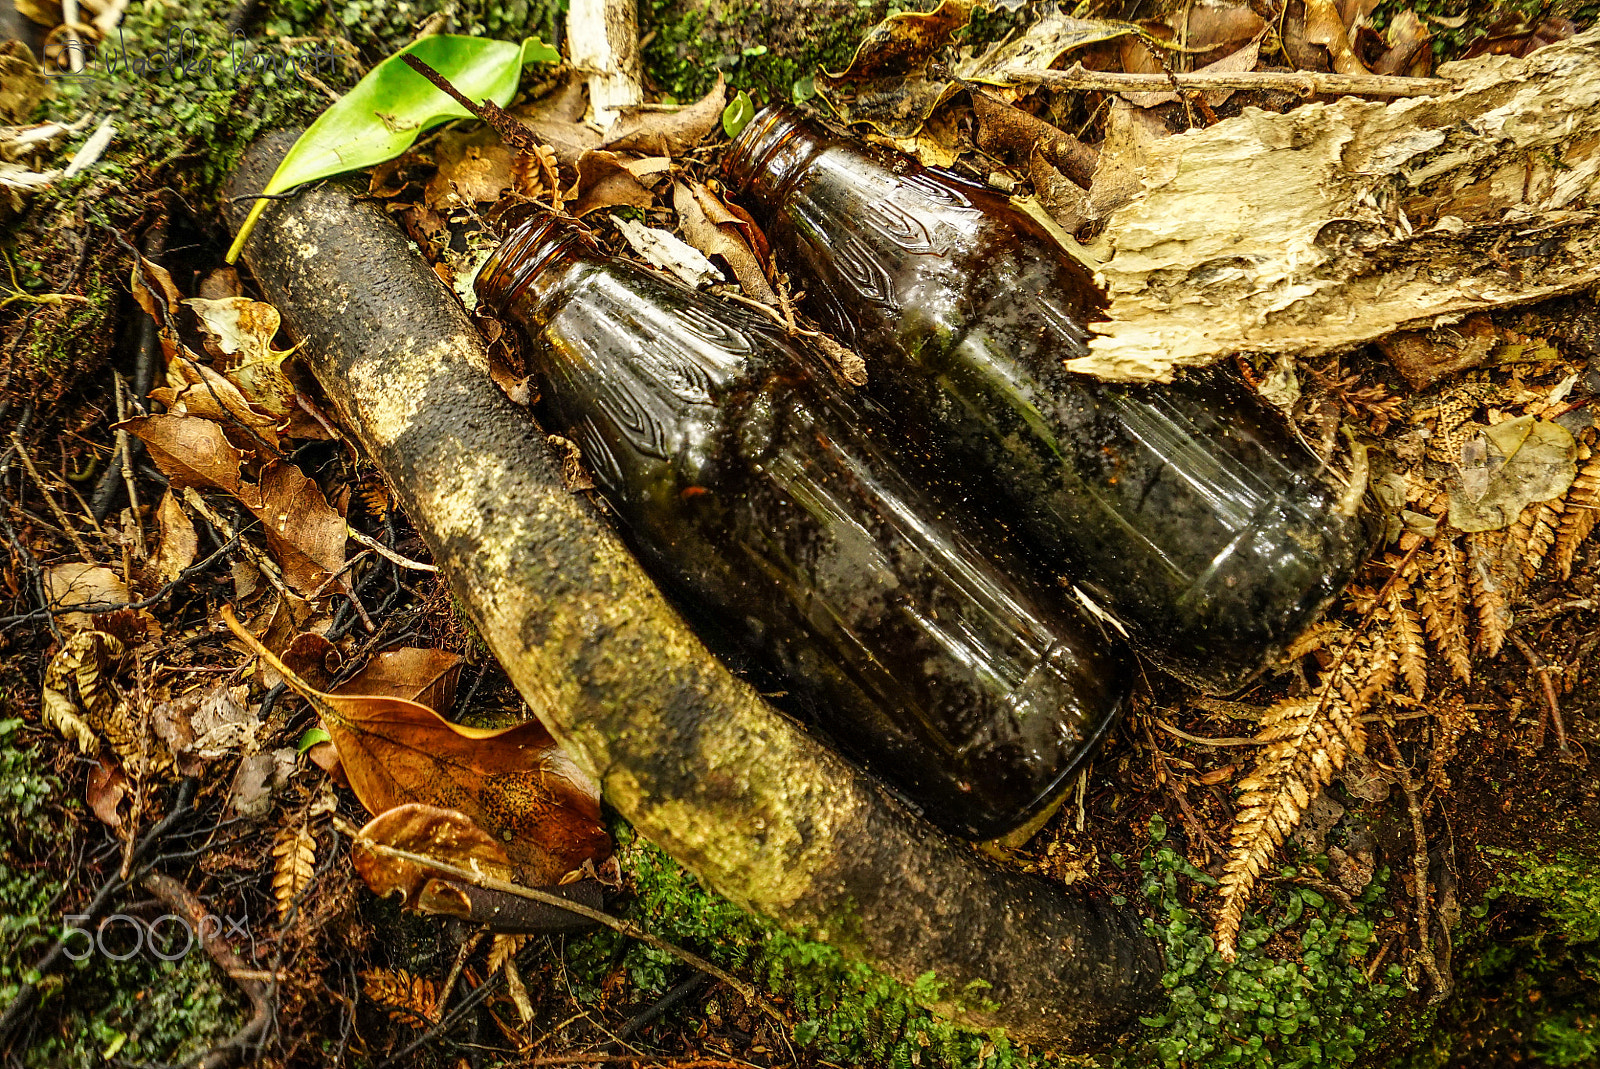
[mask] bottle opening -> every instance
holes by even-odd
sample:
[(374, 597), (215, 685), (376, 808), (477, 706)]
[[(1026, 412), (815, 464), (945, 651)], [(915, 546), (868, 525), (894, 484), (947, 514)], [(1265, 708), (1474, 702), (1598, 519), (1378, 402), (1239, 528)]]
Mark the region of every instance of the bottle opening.
[(781, 150), (800, 134), (806, 126), (805, 118), (796, 110), (786, 105), (774, 104), (764, 108), (753, 118), (733, 141), (723, 163), (723, 174), (735, 196), (750, 191), (759, 196), (765, 193), (765, 184), (758, 180), (765, 178), (769, 182), (776, 180), (772, 165)]
[(487, 259), (478, 274), (474, 286), (478, 299), (496, 311), (503, 309), (520, 295), (546, 267), (563, 254), (595, 251), (595, 246), (575, 221), (542, 211), (531, 217), (516, 228)]

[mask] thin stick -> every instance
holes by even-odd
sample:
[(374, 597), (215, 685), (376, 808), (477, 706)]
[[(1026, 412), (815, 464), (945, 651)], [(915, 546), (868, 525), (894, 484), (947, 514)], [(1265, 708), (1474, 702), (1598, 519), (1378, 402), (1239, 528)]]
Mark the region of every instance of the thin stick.
[(60, 506), (49, 492), (32, 459), (17, 433), (13, 431), (10, 436), (14, 446), (26, 469), (63, 531), (68, 537), (84, 562), (94, 563), (93, 557)]
[(1545, 716), (1541, 717), (1534, 743), (1535, 749), (1542, 747), (1546, 718), (1554, 726), (1557, 742), (1557, 748), (1563, 760), (1576, 763), (1579, 759), (1570, 748), (1553, 681), (1551, 677), (1552, 669), (1546, 660), (1530, 645), (1513, 631), (1509, 633), (1510, 639), (1523, 654), (1540, 679), (1545, 700)]
[(1085, 70), (1079, 63), (1067, 70), (1040, 70), (1009, 67), (998, 72), (996, 83), (1008, 85), (1042, 85), (1061, 90), (1093, 90), (1109, 92), (1171, 92), (1175, 86), (1181, 90), (1290, 90), (1305, 96), (1321, 95), (1338, 96), (1406, 97), (1439, 96), (1455, 88), (1455, 83), (1446, 79), (1372, 75), (1348, 75), (1306, 71), (1172, 74), (1136, 74)]
[[(130, 512), (134, 522), (136, 552), (141, 560), (146, 559), (147, 554), (134, 479), (134, 472), (128, 432), (120, 428), (117, 432), (117, 443), (121, 459), (122, 473), (128, 495)], [(127, 419), (127, 406), (123, 379), (118, 372), (113, 372), (115, 397), (119, 424)]]
[(449, 864), (421, 854), (376, 842), (365, 836), (360, 829), (342, 818), (335, 817), (335, 825), (341, 833), (350, 836), (360, 848), (436, 871), (475, 886), (546, 904), (584, 917), (671, 955), (729, 985), (748, 1002), (757, 1006), (780, 1022), (784, 1021), (782, 1014), (759, 994), (753, 986), (698, 955), (659, 938), (634, 924), (562, 897)]
[(244, 539), (236, 537), (231, 524), (210, 508), (198, 492), (192, 487), (184, 487), (183, 492), (184, 501), (197, 512), (223, 536), (222, 540), (231, 542), (236, 540), (238, 545), (282, 596), (290, 598), (297, 597), (288, 588), (275, 563)]
[(1418, 784), (1404, 761), (1391, 731), (1386, 726), (1383, 733), (1393, 761), (1396, 781), (1406, 796), (1414, 840), (1413, 867), (1416, 911), (1415, 916), (1419, 940), (1418, 959), (1435, 989), (1429, 1000), (1430, 1005), (1445, 1001), (1453, 988), (1453, 979), (1444, 975), (1432, 949), (1428, 910), (1429, 891), (1427, 842), (1422, 807), (1417, 795)]
[(1147, 718), (1163, 730), (1183, 740), (1199, 745), (1214, 747), (1237, 747), (1262, 745), (1258, 738), (1236, 737), (1209, 738), (1192, 735), (1152, 715)]
[(419, 562), (402, 556), (371, 537), (347, 526), (347, 537), (400, 567), (417, 571), (435, 573), (439, 570), (436, 565)]

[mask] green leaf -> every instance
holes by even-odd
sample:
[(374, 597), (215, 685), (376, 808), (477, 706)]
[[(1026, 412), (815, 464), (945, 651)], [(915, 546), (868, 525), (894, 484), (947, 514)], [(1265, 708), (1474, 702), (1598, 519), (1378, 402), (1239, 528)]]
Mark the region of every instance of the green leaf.
[(795, 81), (792, 87), (792, 95), (795, 103), (804, 103), (817, 95), (815, 76), (808, 76)]
[(331, 741), (331, 736), (327, 731), (319, 727), (315, 727), (304, 732), (297, 745), (297, 752), (303, 754), (318, 744)]
[[(278, 194), (300, 184), (384, 162), (405, 152), (423, 131), (451, 119), (468, 117), (472, 114), (405, 64), (400, 57), (411, 53), (436, 70), (468, 99), (506, 106), (515, 95), (524, 64), (558, 61), (558, 53), (534, 36), (519, 44), (459, 35), (432, 35), (419, 39), (377, 65), (343, 97), (330, 106), (298, 139), (263, 190), (264, 195)], [(233, 264), (268, 200), (257, 200), (226, 257)]]
[(755, 116), (755, 108), (751, 99), (746, 92), (740, 91), (725, 108), (722, 115), (722, 123), (725, 133), (731, 138), (736, 137)]

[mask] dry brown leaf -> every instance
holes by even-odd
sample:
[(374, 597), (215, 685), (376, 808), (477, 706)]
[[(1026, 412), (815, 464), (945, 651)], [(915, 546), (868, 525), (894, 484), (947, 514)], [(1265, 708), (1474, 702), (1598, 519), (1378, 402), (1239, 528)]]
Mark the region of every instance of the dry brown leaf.
[(1147, 147), (1166, 134), (1165, 128), (1152, 122), (1149, 113), (1118, 97), (1113, 99), (1107, 112), (1105, 140), (1101, 144), (1099, 157), (1090, 190), (1090, 202), (1096, 218), (1102, 218), (1137, 194), (1141, 188)]
[(311, 884), (315, 876), (316, 840), (307, 827), (301, 826), (294, 829), (285, 829), (277, 836), (272, 852), (275, 859), (272, 887), (280, 921), (286, 921), (298, 904), (297, 899)]
[(1387, 49), (1374, 64), (1374, 73), (1384, 75), (1428, 76), (1432, 66), (1431, 33), (1413, 10), (1407, 9), (1392, 18), (1385, 34)]
[(69, 639), (46, 666), (41, 693), (41, 716), (45, 723), (76, 744), (80, 753), (89, 754), (99, 752), (100, 742), (91, 725), (93, 720), (107, 715), (115, 702), (110, 687), (101, 682), (113, 675), (124, 653), (123, 644), (113, 636), (97, 631), (82, 631)]
[(511, 958), (519, 952), (529, 939), (527, 934), (503, 934), (495, 934), (488, 953), (487, 974), (492, 976)]
[[(334, 673), (338, 671), (342, 658), (337, 648), (323, 635), (313, 631), (304, 631), (294, 635), (279, 652), (280, 658), (296, 674), (315, 687), (326, 688), (331, 685)], [(282, 679), (268, 666), (263, 666), (262, 681), (266, 687), (275, 686)]]
[(603, 139), (599, 131), (582, 120), (588, 105), (586, 86), (582, 77), (569, 68), (563, 68), (560, 81), (554, 89), (540, 97), (525, 102), (512, 109), (511, 114), (520, 120), (543, 144), (548, 145), (563, 166), (573, 168), (584, 152), (598, 147)]
[(159, 542), (151, 568), (161, 583), (172, 583), (195, 561), (198, 550), (198, 537), (192, 522), (170, 489), (163, 496), (157, 510)]
[(124, 429), (144, 442), (155, 464), (175, 487), (218, 488), (236, 495), (240, 492), (240, 468), (245, 455), (230, 443), (217, 423), (196, 416), (176, 415), (150, 415), (136, 418), (117, 424), (115, 429)]
[(429, 207), (445, 211), (477, 202), (492, 202), (513, 186), (512, 152), (489, 127), (483, 127), (465, 134), (447, 133), (442, 136), (435, 152), (436, 172), (425, 187), (424, 200)]
[(599, 820), (599, 789), (560, 750), (543, 726), (535, 722), (494, 730), (454, 725), (427, 707), (396, 697), (337, 695), (319, 692), (294, 676), (236, 620), (229, 606), (221, 614), (237, 637), (279, 670), (293, 689), (312, 704), (332, 738), (345, 773), (362, 804), (374, 814), (413, 802), (460, 811), (505, 846), (512, 861), (535, 883), (553, 883), (587, 858), (607, 856), (612, 846)]
[[(168, 385), (151, 390), (150, 397), (167, 407), (169, 415), (191, 415), (213, 420), (224, 426), (225, 431), (233, 431), (241, 442), (264, 446), (268, 453), (276, 452), (277, 426), (288, 414), (287, 404), (294, 394), (286, 379), (267, 392), (268, 400), (282, 416), (277, 416), (253, 404), (230, 378), (196, 360), (185, 350), (168, 365)], [(246, 373), (246, 380), (257, 384), (265, 364), (257, 362), (246, 366), (256, 370)]]
[[(745, 295), (768, 305), (776, 305), (777, 298), (767, 281), (761, 267), (735, 219), (718, 197), (702, 184), (674, 183), (673, 203), (685, 238), (705, 255), (721, 257), (734, 273)], [(731, 221), (719, 224), (712, 217), (713, 212)]]
[(141, 256), (132, 268), (129, 285), (136, 302), (157, 323), (159, 340), (165, 357), (170, 363), (178, 351), (179, 341), (170, 327), (182, 299), (167, 269)]
[(1333, 0), (1305, 0), (1305, 40), (1310, 44), (1322, 46), (1327, 49), (1334, 71), (1341, 74), (1366, 74), (1370, 73), (1354, 52), (1342, 16)]
[(603, 148), (632, 151), (651, 156), (679, 156), (696, 145), (720, 124), (721, 116), (726, 104), (726, 86), (720, 71), (716, 84), (705, 96), (695, 103), (677, 112), (647, 112), (619, 118), (614, 133), (603, 142)]
[(344, 566), (347, 531), (344, 519), (329, 506), (320, 489), (294, 465), (280, 460), (263, 467), (258, 484), (237, 494), (244, 506), (260, 520), (272, 557), (281, 568), (285, 581), (297, 592), (308, 597), (318, 593), (330, 577)]
[[(255, 753), (260, 722), (247, 703), (249, 691), (247, 686), (229, 686), (224, 682), (213, 686), (196, 688), (174, 699), (159, 703), (150, 713), (150, 727), (175, 758), (180, 772), (185, 775), (201, 775), (208, 762)], [(122, 750), (114, 738), (113, 745)]]
[(1093, 217), (1089, 196), (1081, 186), (1070, 180), (1052, 165), (1036, 150), (1029, 159), (1028, 175), (1038, 201), (1056, 222), (1069, 234), (1075, 234)]
[(334, 689), (332, 693), (346, 695), (391, 696), (415, 702), (444, 716), (452, 707), (463, 660), (459, 655), (442, 650), (410, 647), (385, 651), (374, 655), (359, 673)]
[(118, 810), (122, 801), (133, 793), (131, 785), (121, 766), (114, 760), (101, 755), (90, 768), (86, 789), (86, 801), (98, 819), (119, 833), (123, 827), (123, 818)]
[[(71, 562), (44, 568), (42, 577), (47, 605), (57, 616), (57, 624), (71, 630), (92, 626), (91, 614), (105, 613), (132, 600), (129, 589), (117, 572), (103, 566), (81, 562)], [(89, 612), (73, 611), (86, 608)]]
[[(1259, 60), (1260, 44), (1265, 34), (1264, 30), (1237, 49), (1200, 68), (1195, 72), (1214, 74), (1250, 72), (1254, 70)], [(1148, 108), (1181, 100), (1176, 92), (1151, 92), (1147, 93), (1122, 93), (1124, 98), (1142, 108)], [(1233, 96), (1234, 89), (1219, 89), (1203, 92), (1198, 95), (1213, 109), (1220, 106)]]
[(572, 209), (572, 215), (579, 217), (603, 208), (618, 206), (649, 208), (655, 204), (655, 196), (627, 167), (624, 160), (617, 153), (604, 150), (593, 150), (584, 153), (577, 163), (578, 180), (573, 192), (576, 202)]
[(946, 46), (955, 32), (968, 24), (974, 4), (971, 0), (944, 0), (936, 9), (928, 13), (902, 12), (888, 16), (863, 38), (846, 70), (838, 73), (824, 72), (826, 77), (835, 82), (853, 82), (885, 77), (902, 76), (925, 65), (931, 57)]
[(518, 877), (505, 848), (464, 814), (454, 810), (418, 803), (408, 803), (386, 810), (367, 823), (352, 848), (352, 861), (356, 870), (373, 892), (381, 897), (398, 892), (406, 906), (417, 910), (426, 899), (425, 892), (429, 884), (444, 879), (438, 872), (408, 860), (393, 857), (368, 848), (365, 841), (383, 844), (508, 882)]
[(197, 296), (210, 301), (243, 296), (243, 290), (238, 271), (235, 267), (225, 264), (207, 273), (197, 286)]

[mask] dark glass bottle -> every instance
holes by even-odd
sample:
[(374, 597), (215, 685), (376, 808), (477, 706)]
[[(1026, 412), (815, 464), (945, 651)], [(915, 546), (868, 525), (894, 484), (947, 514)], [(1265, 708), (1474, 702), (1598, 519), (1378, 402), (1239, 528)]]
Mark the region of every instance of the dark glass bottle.
[(1090, 273), (1003, 196), (894, 152), (831, 134), (784, 107), (761, 111), (736, 140), (723, 165), (734, 191), (760, 219), (781, 264), (793, 270), (815, 316), (868, 359), (868, 394), (893, 422), (898, 448), (928, 459), (963, 495), (990, 496), (1045, 566), (1067, 571), (1090, 598), (1116, 618), (1150, 660), (1186, 681), (1217, 692), (1237, 689), (1317, 617), (1371, 551), (1372, 521), (1339, 511), (1340, 488), (1281, 418), (1239, 382), (1214, 371), (1156, 387), (1110, 384), (1066, 371), (1062, 361), (1086, 354), (1087, 328), (1104, 304)]
[(542, 389), (538, 415), (547, 429), (576, 440), (626, 538), (653, 576), (720, 653), (767, 667), (804, 713), (944, 828), (972, 838), (992, 838), (1023, 824), (1056, 796), (1124, 706), (1129, 686), (1128, 653), (1056, 589), (1034, 586), (1002, 544), (976, 550), (974, 531), (888, 459), (864, 428), (867, 416), (825, 369), (822, 356), (752, 313), (696, 293), (654, 272), (605, 256), (567, 222), (543, 215), (523, 225), (489, 258), (475, 286), (483, 302), (523, 329)]

